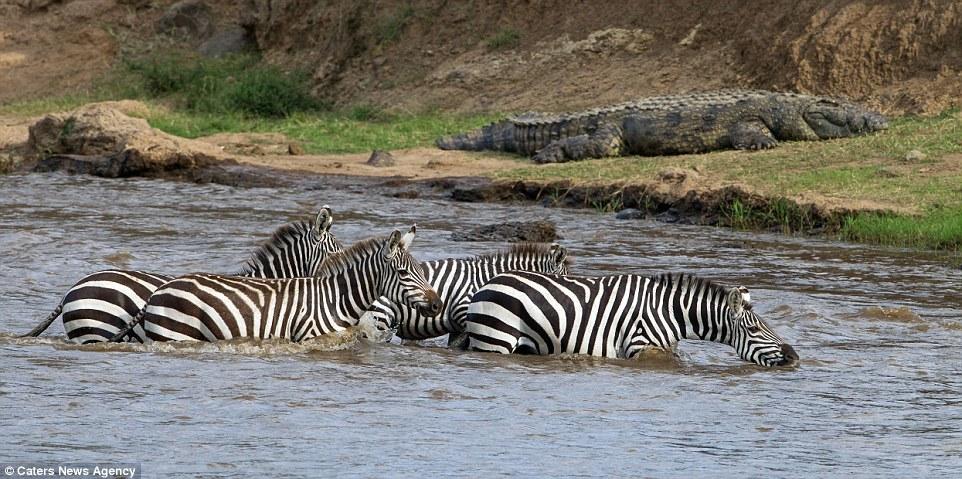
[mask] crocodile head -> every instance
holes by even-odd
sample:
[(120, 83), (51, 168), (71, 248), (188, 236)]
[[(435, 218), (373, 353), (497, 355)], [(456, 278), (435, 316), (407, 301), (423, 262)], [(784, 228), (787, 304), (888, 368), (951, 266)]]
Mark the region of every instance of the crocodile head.
[(860, 135), (887, 129), (888, 125), (886, 118), (880, 114), (853, 103), (840, 100), (822, 97), (816, 97), (802, 110), (802, 116), (806, 124), (819, 139), (839, 138)]

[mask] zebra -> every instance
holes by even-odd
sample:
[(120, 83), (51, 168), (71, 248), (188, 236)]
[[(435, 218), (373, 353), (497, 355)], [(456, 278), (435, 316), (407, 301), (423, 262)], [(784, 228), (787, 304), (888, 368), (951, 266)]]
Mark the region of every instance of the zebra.
[(742, 359), (767, 367), (793, 365), (799, 360), (797, 353), (764, 323), (753, 310), (749, 290), (742, 286), (728, 287), (688, 274), (663, 274), (651, 277), (636, 275), (618, 275), (602, 277), (569, 277), (528, 272), (510, 272), (494, 277), (472, 297), (466, 320), (466, 349), (504, 353), (539, 354), (583, 354), (613, 358), (634, 358), (645, 349), (654, 348), (673, 350), (680, 339), (701, 339), (727, 344), (733, 347)]
[(332, 254), (321, 266), (314, 277), (300, 278), (266, 279), (197, 274), (182, 276), (167, 283), (154, 292), (131, 324), (111, 340), (120, 340), (142, 321), (148, 341), (190, 340), (211, 341), (243, 337), (263, 339), (284, 338), (298, 342), (356, 326), (362, 315), (378, 297), (384, 297), (416, 309), (423, 315), (437, 315), (443, 306), (437, 294), (426, 281), (420, 264), (408, 251), (416, 231), (416, 226), (404, 235), (396, 230), (385, 238), (371, 238), (361, 241), (341, 252)]
[[(42, 322), (23, 337), (37, 336), (45, 330), (62, 314), (65, 332), (71, 341), (83, 344), (107, 341), (120, 330), (128, 325), (156, 289), (175, 277), (143, 271), (114, 269), (96, 272), (81, 279), (67, 292), (53, 312)], [(322, 261), (329, 255), (344, 248), (330, 231), (333, 221), (332, 209), (326, 205), (320, 209), (313, 222), (301, 221), (286, 224), (278, 228), (269, 240), (254, 250), (239, 274), (243, 276), (266, 278), (312, 276)], [(139, 328), (135, 333), (143, 335)]]
[[(406, 340), (423, 340), (463, 331), (468, 302), (475, 291), (494, 276), (505, 271), (523, 270), (567, 275), (570, 264), (567, 249), (557, 243), (517, 243), (506, 251), (469, 258), (450, 258), (441, 260), (422, 262), (426, 278), (438, 293), (444, 304), (444, 310), (433, 318), (422, 315), (417, 311), (380, 298), (365, 315), (372, 319), (378, 331), (396, 331), (397, 336)], [(452, 337), (451, 344), (456, 345), (458, 340)]]

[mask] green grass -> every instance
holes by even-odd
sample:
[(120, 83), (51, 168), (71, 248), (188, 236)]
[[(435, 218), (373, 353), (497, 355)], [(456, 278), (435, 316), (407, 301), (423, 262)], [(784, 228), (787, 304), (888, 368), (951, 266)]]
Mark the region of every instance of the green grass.
[(201, 58), (179, 51), (168, 51), (123, 60), (127, 75), (139, 80), (147, 98), (168, 98), (189, 112), (217, 114), (239, 113), (259, 117), (284, 117), (296, 112), (317, 110), (321, 105), (311, 97), (309, 76), (302, 72), (294, 71), (288, 72), (260, 61), (256, 56), (248, 54), (234, 55), (213, 59)]
[[(783, 231), (806, 231), (814, 226), (813, 213), (790, 199), (806, 195), (819, 195), (856, 210), (870, 205), (893, 213), (858, 213), (839, 218), (838, 230), (841, 238), (866, 243), (962, 251), (962, 168), (957, 159), (943, 160), (946, 155), (962, 153), (962, 114), (956, 109), (934, 117), (906, 117), (893, 120), (888, 131), (864, 137), (822, 142), (787, 142), (772, 150), (757, 152), (725, 151), (699, 155), (613, 158), (551, 165), (530, 165), (490, 173), (494, 179), (553, 182), (563, 180), (574, 185), (657, 182), (657, 173), (668, 167), (689, 168), (712, 180), (740, 183), (769, 198), (762, 206), (734, 202), (721, 208), (722, 222), (743, 229), (780, 227)], [(309, 96), (309, 79), (303, 73), (282, 71), (248, 54), (213, 60), (170, 52), (130, 55), (94, 88), (57, 97), (25, 101), (0, 106), (0, 113), (29, 116), (75, 108), (91, 101), (134, 99), (145, 101), (150, 107), (145, 119), (155, 127), (175, 135), (192, 138), (225, 132), (283, 133), (313, 154), (361, 153), (377, 149), (397, 149), (431, 145), (438, 136), (476, 128), (498, 117), (491, 115), (456, 115), (433, 112), (397, 114), (368, 103), (333, 110)], [(388, 41), (400, 34), (414, 9), (399, 9), (382, 23), (382, 40)], [(487, 41), (490, 48), (506, 48), (519, 39), (517, 33), (505, 29)], [(604, 211), (621, 209), (621, 196), (611, 196), (588, 205)], [(927, 158), (909, 163), (902, 158), (913, 148), (922, 151)]]
[(923, 216), (906, 216), (871, 214), (857, 214), (846, 219), (841, 232), (843, 238), (852, 241), (893, 246), (923, 248), (958, 252), (962, 251), (962, 208), (932, 210)]
[(498, 50), (516, 48), (520, 43), (520, 32), (511, 28), (507, 28), (499, 31), (485, 42), (488, 49), (493, 50)]
[(368, 152), (374, 149), (397, 149), (431, 145), (438, 136), (454, 133), (482, 125), (491, 120), (488, 116), (462, 116), (431, 114), (417, 114), (391, 115), (381, 112), (373, 120), (365, 114), (359, 115), (357, 108), (335, 111), (298, 113), (282, 119), (264, 118), (253, 118), (238, 114), (214, 115), (179, 112), (157, 112), (146, 118), (151, 125), (163, 131), (182, 137), (193, 138), (224, 132), (279, 132), (300, 143), (308, 153), (353, 153)]
[(378, 42), (384, 44), (392, 42), (399, 38), (410, 19), (414, 16), (415, 12), (414, 8), (408, 5), (399, 8), (386, 17), (380, 20), (375, 27), (375, 34)]

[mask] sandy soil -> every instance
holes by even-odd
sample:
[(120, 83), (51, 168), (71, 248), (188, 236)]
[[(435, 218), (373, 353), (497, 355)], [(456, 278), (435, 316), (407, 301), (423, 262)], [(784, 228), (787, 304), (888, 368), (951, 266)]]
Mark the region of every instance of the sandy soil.
[[(252, 28), (264, 57), (274, 63), (311, 72), (317, 95), (337, 105), (371, 104), (398, 111), (437, 108), (452, 111), (569, 110), (603, 105), (645, 96), (729, 87), (751, 87), (843, 96), (862, 101), (889, 114), (934, 113), (962, 103), (962, 2), (952, 0), (862, 1), (775, 0), (739, 3), (722, 0), (653, 1), (619, 0), (593, 3), (589, 12), (578, 2), (506, 2), (499, 0), (449, 2), (442, 0), (377, 0), (317, 2), (310, 0), (205, 0), (212, 8), (217, 26), (243, 24)], [(0, 0), (0, 102), (88, 89), (126, 52), (165, 43), (155, 32), (156, 21), (175, 0)]]

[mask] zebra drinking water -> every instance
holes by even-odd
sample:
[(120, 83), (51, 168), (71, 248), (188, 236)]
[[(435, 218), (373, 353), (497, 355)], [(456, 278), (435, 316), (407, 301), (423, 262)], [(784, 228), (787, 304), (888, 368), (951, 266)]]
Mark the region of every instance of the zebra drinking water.
[(674, 349), (680, 339), (700, 339), (727, 344), (733, 347), (742, 359), (767, 367), (791, 365), (798, 361), (798, 355), (753, 312), (747, 287), (727, 287), (688, 274), (663, 274), (658, 276), (620, 275), (601, 277), (568, 277), (527, 272), (510, 272), (494, 277), (472, 297), (466, 320), (467, 349), (505, 353), (553, 354), (570, 353), (616, 358), (633, 358), (647, 348)]
[(418, 311), (381, 298), (374, 304), (368, 314), (373, 316), (376, 328), (381, 331), (397, 330), (399, 338), (410, 340), (423, 340), (463, 331), (468, 302), (474, 292), (494, 276), (505, 271), (522, 270), (567, 275), (569, 264), (566, 248), (554, 243), (518, 243), (506, 251), (469, 258), (453, 258), (423, 262), (425, 277), (437, 292), (444, 304), (444, 310), (434, 317), (422, 315)]
[[(119, 331), (127, 326), (155, 290), (175, 277), (150, 272), (127, 270), (104, 270), (84, 277), (69, 290), (54, 311), (40, 324), (23, 337), (37, 336), (49, 327), (62, 312), (64, 328), (68, 338), (74, 342), (83, 344), (107, 341)], [(301, 221), (286, 224), (277, 229), (269, 240), (254, 251), (239, 275), (243, 276), (265, 278), (297, 277), (313, 276), (322, 261), (330, 254), (342, 250), (342, 246), (330, 231), (333, 221), (332, 210), (326, 205), (321, 208), (313, 222)], [(134, 333), (142, 339), (142, 330), (138, 328)]]
[(210, 341), (243, 337), (258, 338), (286, 338), (297, 342), (356, 326), (362, 315), (378, 297), (384, 297), (412, 308), (427, 316), (436, 315), (442, 310), (442, 304), (436, 293), (425, 280), (421, 266), (408, 251), (417, 229), (413, 228), (404, 235), (395, 230), (389, 237), (363, 240), (341, 252), (332, 254), (320, 267), (315, 277), (303, 278), (265, 279), (198, 274), (183, 276), (167, 283), (155, 291), (127, 329), (117, 334), (112, 340), (119, 340), (141, 321), (148, 339), (156, 341), (185, 340)]

